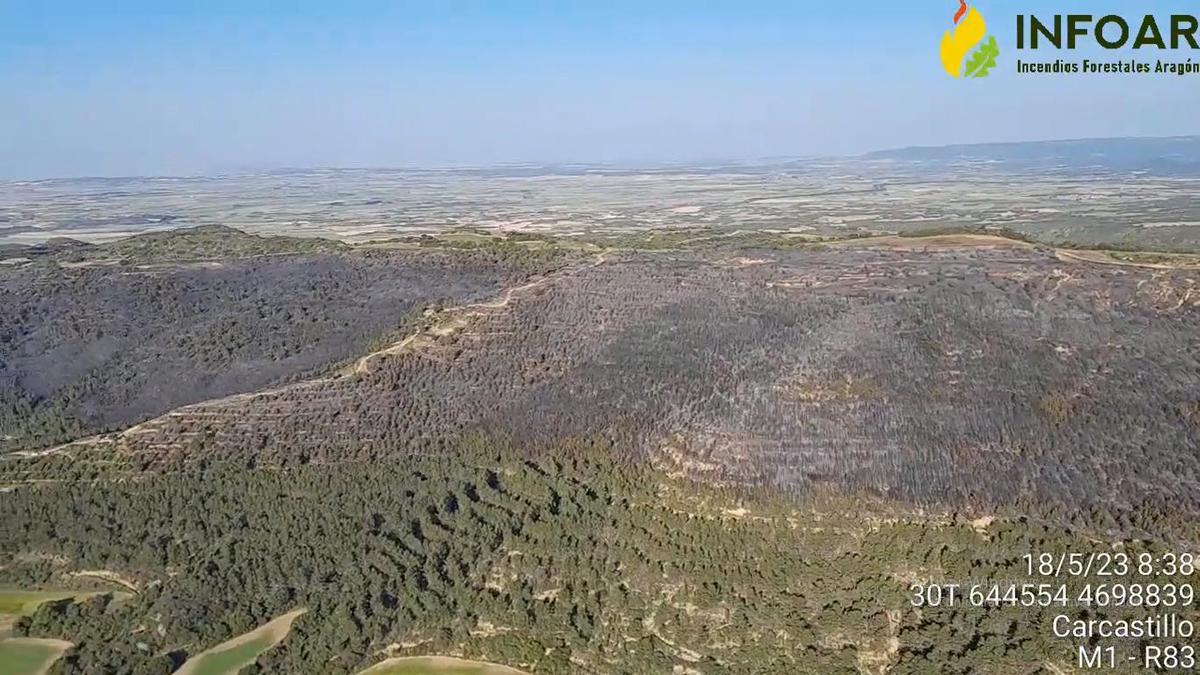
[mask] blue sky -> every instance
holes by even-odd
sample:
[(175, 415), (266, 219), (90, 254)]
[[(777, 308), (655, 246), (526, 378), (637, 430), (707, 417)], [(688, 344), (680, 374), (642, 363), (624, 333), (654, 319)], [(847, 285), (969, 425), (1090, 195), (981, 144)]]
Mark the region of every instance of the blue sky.
[[(1195, 134), (1200, 79), (1163, 76), (1017, 76), (1014, 36), (1014, 14), (1196, 12), (1187, 2), (977, 1), (1003, 51), (999, 68), (985, 81), (954, 81), (940, 70), (936, 49), (958, 2), (750, 0), (730, 1), (461, 1), (123, 2), (8, 0), (0, 5), (0, 178), (87, 175), (190, 174), (288, 166), (412, 166), (534, 161), (640, 162), (854, 153), (891, 146), (1117, 135)], [(1134, 55), (1119, 52), (1103, 55), (1110, 60)]]

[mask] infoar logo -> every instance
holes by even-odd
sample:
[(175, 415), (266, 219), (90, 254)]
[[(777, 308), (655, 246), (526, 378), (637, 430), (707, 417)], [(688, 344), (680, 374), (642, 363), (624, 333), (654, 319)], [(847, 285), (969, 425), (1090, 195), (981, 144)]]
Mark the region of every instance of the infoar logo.
[(961, 6), (953, 16), (954, 28), (946, 31), (941, 43), (940, 54), (943, 67), (948, 74), (955, 78), (979, 78), (986, 77), (994, 66), (999, 55), (999, 49), (995, 37), (987, 35), (987, 26), (983, 17), (976, 8), (968, 6), (964, 0), (959, 0)]

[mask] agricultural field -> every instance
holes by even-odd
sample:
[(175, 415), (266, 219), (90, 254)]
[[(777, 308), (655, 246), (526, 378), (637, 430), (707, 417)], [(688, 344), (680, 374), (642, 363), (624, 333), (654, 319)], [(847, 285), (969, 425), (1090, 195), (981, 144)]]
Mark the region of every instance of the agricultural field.
[(72, 644), (64, 641), (29, 638), (0, 638), (0, 666), (4, 667), (3, 673), (14, 675), (43, 675), (49, 672), (52, 666)]
[(32, 615), (42, 604), (59, 602), (67, 600), (80, 601), (99, 595), (110, 594), (115, 600), (124, 600), (132, 597), (130, 593), (122, 591), (115, 592), (91, 590), (27, 590), (7, 588), (0, 588), (0, 638), (5, 637), (11, 630), (16, 621), (21, 617)]
[(1099, 139), (1083, 141), (901, 149), (860, 156), (692, 165), (611, 166), (599, 165), (533, 165), (470, 169), (298, 170), (190, 178), (67, 179), (0, 184), (0, 247), (65, 238), (95, 243), (116, 241), (135, 234), (221, 224), (254, 234), (329, 238), (348, 244), (468, 229), (495, 233), (608, 238), (693, 229), (835, 237), (916, 232), (942, 228), (1007, 229), (1052, 245), (1191, 251), (1200, 248), (1200, 137), (1163, 139)]
[(17, 616), (26, 615), (36, 611), (37, 607), (46, 602), (67, 599), (80, 594), (72, 591), (28, 591), (9, 589), (0, 589), (0, 616), (4, 615)]
[(406, 657), (389, 660), (363, 671), (360, 675), (522, 675), (521, 671), (497, 665), (448, 657)]
[(253, 630), (202, 652), (191, 658), (176, 672), (180, 675), (232, 675), (255, 662), (260, 655), (272, 648), (286, 637), (296, 619), (303, 615), (305, 610), (298, 609), (276, 618)]

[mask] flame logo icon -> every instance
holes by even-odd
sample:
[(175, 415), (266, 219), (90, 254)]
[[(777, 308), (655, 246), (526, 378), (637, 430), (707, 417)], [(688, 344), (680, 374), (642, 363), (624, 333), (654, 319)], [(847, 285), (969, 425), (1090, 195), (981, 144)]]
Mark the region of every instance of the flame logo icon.
[[(954, 28), (944, 34), (940, 48), (940, 54), (943, 67), (950, 76), (956, 78), (977, 78), (986, 77), (995, 65), (999, 50), (996, 39), (987, 35), (987, 25), (982, 15), (973, 7), (968, 6), (965, 0), (959, 0), (960, 5), (953, 17)], [(974, 53), (968, 58), (968, 54), (974, 49)]]

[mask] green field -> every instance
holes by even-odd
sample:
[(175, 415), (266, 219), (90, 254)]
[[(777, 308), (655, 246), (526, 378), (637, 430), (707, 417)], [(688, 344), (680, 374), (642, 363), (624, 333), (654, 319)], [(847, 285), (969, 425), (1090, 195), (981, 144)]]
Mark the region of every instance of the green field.
[(188, 660), (178, 671), (176, 675), (231, 675), (254, 662), (260, 655), (273, 647), (286, 637), (294, 620), (306, 611), (300, 608), (279, 617), (247, 633), (220, 644)]
[[(33, 591), (12, 589), (0, 589), (0, 639), (8, 636), (19, 617), (33, 615), (43, 603), (69, 599), (80, 601), (102, 593), (96, 592), (83, 592), (67, 590)], [(126, 598), (130, 594), (120, 594)]]
[(82, 599), (96, 593), (83, 593), (68, 590), (50, 591), (28, 591), (5, 589), (0, 589), (0, 615), (28, 615), (36, 611), (37, 607), (46, 602), (72, 598), (78, 598)]
[(0, 639), (0, 671), (7, 675), (37, 675), (45, 672), (71, 645), (65, 642), (53, 640), (41, 640), (24, 638)]
[(271, 647), (273, 642), (270, 636), (264, 635), (228, 649), (208, 653), (198, 659), (196, 665), (189, 671), (197, 675), (222, 675), (228, 673), (234, 673), (253, 662), (262, 653)]
[(69, 599), (79, 602), (98, 595), (112, 594), (114, 600), (125, 600), (132, 597), (131, 593), (124, 592), (92, 591), (78, 591), (62, 589), (33, 591), (12, 589), (0, 589), (0, 638), (4, 635), (13, 621), (22, 616), (32, 616), (43, 603)]
[(361, 672), (360, 675), (524, 675), (523, 672), (505, 666), (477, 661), (471, 661), (449, 657), (431, 656), (407, 657), (390, 659)]

